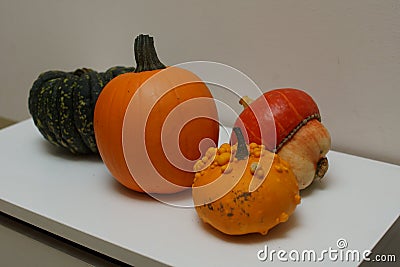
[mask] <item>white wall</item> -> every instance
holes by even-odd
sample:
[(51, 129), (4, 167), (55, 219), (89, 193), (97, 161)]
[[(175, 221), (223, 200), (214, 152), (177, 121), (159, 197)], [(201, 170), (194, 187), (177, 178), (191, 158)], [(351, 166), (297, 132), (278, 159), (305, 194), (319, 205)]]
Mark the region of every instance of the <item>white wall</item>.
[(31, 84), (42, 71), (52, 69), (71, 70), (84, 66), (100, 70), (116, 65), (131, 65), (133, 61), (131, 48), (133, 37), (140, 33), (149, 33), (155, 37), (158, 52), (163, 62), (170, 65), (193, 60), (208, 60), (224, 63), (243, 71), (264, 90), (287, 86), (305, 89), (315, 98), (322, 112), (323, 120), (333, 136), (333, 149), (394, 163), (400, 164), (400, 142), (398, 136), (400, 129), (400, 109), (398, 105), (400, 93), (400, 0), (340, 0), (332, 1), (310, 0), (252, 1), (163, 1), (49, 0), (0, 0), (0, 69), (0, 115), (17, 120), (28, 118), (27, 97)]

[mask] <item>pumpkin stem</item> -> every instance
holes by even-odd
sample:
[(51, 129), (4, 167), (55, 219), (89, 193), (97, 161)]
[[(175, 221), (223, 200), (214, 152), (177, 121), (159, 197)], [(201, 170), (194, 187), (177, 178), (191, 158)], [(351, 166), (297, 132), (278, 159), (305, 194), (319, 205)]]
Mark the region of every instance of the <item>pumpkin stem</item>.
[(134, 44), (134, 50), (135, 58), (137, 66), (134, 72), (137, 73), (144, 71), (149, 71), (167, 68), (158, 58), (155, 48), (153, 38), (148, 35), (139, 34), (136, 38)]
[(239, 101), (239, 104), (243, 106), (244, 109), (248, 107), (251, 103), (252, 101), (253, 103), (253, 99), (249, 98), (251, 97), (246, 96), (242, 97)]
[(239, 160), (242, 160), (248, 157), (249, 153), (249, 152), (246, 145), (245, 140), (242, 133), (241, 129), (238, 127), (234, 127), (233, 130), (237, 138), (238, 142), (236, 154), (236, 158)]

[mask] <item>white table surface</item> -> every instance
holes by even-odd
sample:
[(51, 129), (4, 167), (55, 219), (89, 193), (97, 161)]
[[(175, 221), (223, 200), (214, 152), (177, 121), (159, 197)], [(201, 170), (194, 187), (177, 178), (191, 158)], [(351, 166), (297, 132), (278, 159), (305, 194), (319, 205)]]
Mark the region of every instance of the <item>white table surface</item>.
[[(79, 157), (62, 152), (49, 144), (43, 139), (29, 119), (0, 131), (0, 210), (22, 220), (117, 259), (138, 266), (163, 264), (177, 266), (264, 266), (271, 262), (269, 258), (264, 262), (258, 261), (257, 252), (262, 249), (292, 251), (314, 250), (318, 255), (324, 250), (337, 249), (336, 243), (339, 238), (345, 238), (349, 246), (344, 250), (369, 250), (374, 246), (400, 214), (400, 166), (380, 162), (332, 151), (328, 154), (330, 168), (325, 178), (301, 193), (302, 201), (289, 221), (276, 227), (267, 235), (226, 236), (200, 222), (193, 208), (180, 208), (163, 204), (143, 194), (136, 193), (124, 188), (112, 178), (98, 156)], [(349, 266), (357, 266), (359, 262), (339, 262)], [(334, 264), (326, 255), (324, 264)], [(275, 257), (273, 263), (282, 263)], [(307, 267), (310, 262), (303, 262)]]

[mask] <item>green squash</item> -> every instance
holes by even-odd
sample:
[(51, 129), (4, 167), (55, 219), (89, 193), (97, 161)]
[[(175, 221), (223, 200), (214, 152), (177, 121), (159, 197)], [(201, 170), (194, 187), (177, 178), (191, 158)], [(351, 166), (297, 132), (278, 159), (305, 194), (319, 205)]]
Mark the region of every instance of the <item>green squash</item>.
[(48, 71), (41, 74), (34, 82), (29, 94), (28, 105), (30, 113), (36, 126), (43, 137), (55, 146), (64, 148), (75, 154), (98, 153), (93, 127), (93, 117), (95, 105), (99, 94), (106, 84), (115, 77), (121, 74), (134, 71), (134, 67), (122, 67), (118, 66), (109, 69), (102, 73), (86, 68), (78, 69), (73, 72), (55, 71)]

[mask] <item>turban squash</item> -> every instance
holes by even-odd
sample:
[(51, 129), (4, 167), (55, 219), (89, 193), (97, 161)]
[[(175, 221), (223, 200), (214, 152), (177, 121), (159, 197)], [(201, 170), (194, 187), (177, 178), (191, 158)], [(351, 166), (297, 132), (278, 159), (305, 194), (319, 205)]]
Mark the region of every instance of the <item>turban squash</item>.
[[(269, 91), (253, 101), (247, 97), (242, 98), (240, 102), (244, 107), (244, 109), (235, 123), (235, 127), (241, 128), (247, 135), (250, 142), (254, 142), (262, 144), (269, 150), (275, 152), (283, 159), (291, 165), (293, 171), (297, 178), (300, 189), (304, 189), (310, 185), (314, 179), (321, 179), (325, 174), (328, 168), (328, 162), (326, 155), (330, 149), (331, 143), (331, 138), (328, 131), (321, 122), (321, 116), (317, 105), (310, 95), (303, 91), (298, 89), (288, 88), (282, 88)], [(232, 136), (233, 141), (236, 138)]]
[[(94, 128), (98, 147), (101, 158), (114, 178), (123, 185), (130, 189), (140, 192), (165, 194), (178, 192), (191, 187), (193, 180), (192, 164), (187, 168), (180, 168), (181, 160), (191, 162), (197, 160), (200, 156), (199, 146), (202, 140), (209, 139), (218, 144), (219, 130), (216, 106), (210, 91), (204, 83), (193, 73), (183, 69), (171, 66), (167, 67), (159, 60), (155, 50), (153, 38), (147, 35), (140, 35), (135, 39), (134, 52), (137, 66), (134, 72), (120, 75), (107, 84), (99, 96), (95, 109), (94, 118)], [(182, 117), (189, 113), (193, 116), (187, 123), (170, 128), (165, 125), (174, 111)], [(174, 155), (180, 155), (185, 158), (178, 158), (176, 162), (172, 161), (165, 149), (171, 144), (178, 150)], [(197, 100), (206, 100), (203, 105), (196, 105)], [(132, 126), (133, 131), (128, 133), (123, 130)], [(174, 132), (174, 128), (179, 128), (180, 132)], [(140, 147), (144, 143), (144, 150)], [(129, 141), (137, 144), (128, 144)], [(203, 116), (205, 112), (209, 116)], [(167, 140), (163, 139), (166, 135)]]
[(44, 138), (57, 147), (61, 147), (75, 154), (97, 153), (97, 149), (93, 126), (93, 116), (95, 104), (99, 94), (103, 88), (110, 80), (119, 75), (128, 72), (132, 72), (135, 68), (118, 66), (109, 69), (102, 73), (86, 68), (78, 69), (72, 72), (57, 71), (53, 70), (44, 72), (35, 80), (31, 89), (30, 88), (28, 103), (29, 111), (37, 128)]
[(251, 233), (260, 233), (264, 235), (273, 227), (288, 220), (301, 200), (297, 181), (289, 165), (278, 155), (266, 150), (264, 145), (259, 145), (255, 143), (246, 144), (239, 128), (234, 128), (238, 141), (235, 145), (223, 144), (218, 149), (210, 147), (205, 156), (194, 165), (194, 170), (196, 171), (192, 194), (197, 214), (201, 219), (223, 233), (231, 235), (239, 235)]

